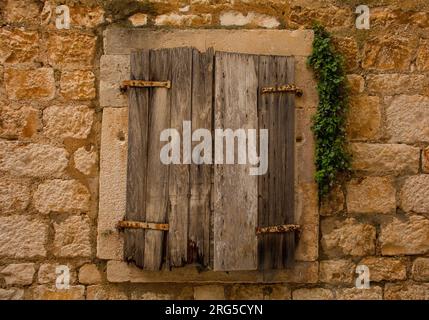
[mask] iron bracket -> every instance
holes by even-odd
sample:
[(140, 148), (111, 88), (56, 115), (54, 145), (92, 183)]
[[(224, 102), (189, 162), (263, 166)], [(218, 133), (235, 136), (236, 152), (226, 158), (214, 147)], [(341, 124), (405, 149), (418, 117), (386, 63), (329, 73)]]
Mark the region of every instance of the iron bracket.
[(148, 229), (155, 230), (168, 231), (169, 229), (169, 224), (161, 223), (142, 222), (138, 221), (119, 221), (117, 225), (118, 230), (119, 229)]
[(171, 88), (171, 81), (156, 81), (136, 80), (124, 80), (121, 85), (120, 88), (121, 92), (125, 92), (126, 91), (128, 87), (148, 88), (150, 87), (167, 88), (167, 89)]
[(280, 93), (284, 92), (289, 93), (294, 93), (296, 96), (301, 97), (303, 94), (303, 90), (297, 87), (296, 85), (292, 84), (286, 84), (288, 85), (284, 85), (272, 87), (263, 87), (261, 91), (262, 91), (262, 94), (273, 93)]

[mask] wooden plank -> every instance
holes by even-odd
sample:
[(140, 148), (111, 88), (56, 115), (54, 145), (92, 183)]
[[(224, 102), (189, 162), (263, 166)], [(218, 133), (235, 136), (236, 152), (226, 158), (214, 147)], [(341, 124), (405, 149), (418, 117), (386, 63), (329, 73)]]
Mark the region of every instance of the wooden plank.
[[(190, 170), (191, 196), (190, 201), (188, 240), (188, 263), (198, 263), (204, 266), (210, 265), (210, 231), (211, 209), (210, 203), (211, 199), (211, 189), (213, 170), (213, 166), (208, 164), (197, 164), (193, 161)], [(212, 48), (201, 54), (197, 49), (193, 49), (192, 100), (192, 131), (202, 128), (207, 129), (212, 133), (213, 111), (212, 103), (213, 97), (213, 64), (214, 52)], [(193, 142), (193, 147), (200, 143), (200, 141)], [(198, 162), (203, 162), (199, 153)]]
[[(168, 219), (168, 202), (169, 166), (164, 165), (160, 160), (160, 151), (165, 142), (160, 142), (160, 133), (165, 129), (170, 128), (170, 102), (171, 96), (170, 89), (164, 88), (151, 88), (148, 128), (148, 138), (147, 179), (149, 185), (146, 194), (146, 218), (147, 222), (161, 223), (166, 223)], [(156, 270), (160, 269), (162, 262), (164, 242), (164, 231), (152, 230), (145, 230), (145, 236), (144, 269), (149, 270)], [(171, 78), (171, 51), (167, 49), (153, 50), (150, 53), (150, 80), (154, 79), (162, 81), (167, 80)]]
[[(249, 175), (249, 165), (241, 165), (215, 164), (214, 193), (214, 270), (253, 270), (257, 268), (257, 240), (255, 232), (257, 220), (257, 176)], [(219, 52), (215, 56), (215, 128), (245, 129), (254, 129), (258, 127), (257, 113), (258, 67), (258, 56)]]
[[(147, 130), (148, 112), (148, 90), (141, 88), (131, 88), (128, 92), (129, 103), (128, 114), (129, 121), (128, 128), (128, 142), (127, 183), (126, 219), (133, 221), (145, 221), (146, 217), (145, 213), (146, 209), (145, 199), (146, 185)], [(125, 229), (125, 238), (124, 251), (125, 259), (135, 261), (137, 266), (143, 267), (144, 261), (144, 254), (145, 230), (133, 230)], [(148, 80), (149, 72), (149, 51), (143, 50), (144, 51), (133, 52), (130, 57), (131, 73), (131, 79)]]
[[(296, 148), (295, 125), (295, 95), (291, 93), (287, 94), (286, 135), (287, 138), (286, 143), (286, 172), (285, 174), (287, 183), (285, 193), (286, 191), (285, 208), (286, 216), (283, 223), (290, 224), (295, 223), (295, 152)], [(295, 244), (295, 233), (289, 233), (285, 235), (286, 255), (287, 256), (285, 262), (287, 266), (291, 266), (294, 262)], [(295, 57), (287, 57), (287, 84), (291, 84), (295, 83)]]
[[(275, 158), (273, 155), (274, 151), (272, 138), (273, 136), (273, 125), (276, 121), (275, 115), (271, 110), (276, 103), (277, 96), (272, 94), (258, 95), (258, 125), (259, 129), (268, 129), (269, 139), (268, 172), (264, 175), (258, 176), (258, 226), (266, 226), (270, 225), (270, 212), (274, 210), (274, 203), (270, 202), (270, 194), (273, 182), (272, 175), (273, 162)], [(259, 63), (259, 87), (272, 86), (276, 83), (275, 64), (275, 60), (270, 56), (260, 56)], [(258, 238), (258, 268), (262, 270), (270, 269), (273, 258), (270, 248), (271, 241), (265, 241), (268, 237), (273, 238), (269, 235), (260, 235)]]
[(182, 164), (169, 164), (169, 213), (168, 217), (169, 221), (170, 229), (168, 233), (168, 252), (167, 261), (169, 266), (179, 267), (185, 264), (187, 260), (188, 234), (189, 198), (190, 190), (190, 177), (189, 173), (190, 167), (190, 151), (182, 149), (184, 139), (188, 139), (182, 129), (185, 121), (191, 121), (192, 75), (192, 48), (175, 48), (171, 49), (171, 79), (172, 85), (171, 90), (170, 113), (170, 128), (175, 129), (182, 133), (181, 153), (180, 158)]
[[(259, 95), (259, 109), (260, 113), (259, 122), (260, 129), (265, 128), (269, 129), (269, 166), (267, 176), (259, 176), (259, 196), (258, 223), (259, 227), (279, 225), (293, 223), (294, 211), (294, 134), (294, 94), (278, 93)], [(293, 260), (294, 244), (294, 232), (288, 233), (266, 234), (258, 235), (258, 267), (262, 270), (281, 269), (290, 265)], [(293, 72), (290, 76), (289, 58), (276, 56), (260, 57), (260, 70), (259, 83), (260, 87), (280, 85), (293, 82)]]

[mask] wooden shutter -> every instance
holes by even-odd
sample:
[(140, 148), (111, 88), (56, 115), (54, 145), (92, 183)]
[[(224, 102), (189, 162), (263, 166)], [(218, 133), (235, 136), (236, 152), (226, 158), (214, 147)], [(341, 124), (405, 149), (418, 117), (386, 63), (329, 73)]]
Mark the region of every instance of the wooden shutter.
[(248, 166), (238, 165), (216, 165), (215, 169), (214, 252), (214, 270), (253, 270), (258, 268), (262, 270), (284, 268), (293, 261), (294, 243), (294, 233), (255, 234), (256, 227), (274, 226), (294, 223), (294, 152), (295, 146), (294, 95), (285, 93), (260, 94), (262, 88), (294, 83), (294, 59), (289, 57), (271, 56), (260, 56), (217, 52), (216, 56), (215, 73), (215, 102), (216, 128), (256, 128), (269, 130), (269, 160), (268, 171), (265, 175), (249, 176)]
[(125, 230), (125, 259), (134, 261), (136, 265), (148, 270), (158, 270), (164, 261), (167, 266), (181, 266), (187, 263), (198, 262), (202, 264), (208, 264), (210, 233), (209, 213), (211, 182), (211, 168), (200, 165), (165, 165), (161, 163), (159, 154), (164, 143), (160, 141), (160, 134), (164, 129), (175, 128), (181, 132), (183, 121), (193, 120), (193, 125), (211, 130), (211, 103), (213, 75), (213, 50), (201, 53), (191, 47), (133, 52), (131, 56), (131, 80), (170, 80), (172, 84), (170, 89), (164, 88), (129, 88), (129, 125), (126, 220), (156, 223), (169, 223), (169, 231), (147, 229)]
[[(175, 48), (134, 52), (131, 56), (131, 80), (171, 81), (171, 88), (129, 88), (129, 130), (126, 220), (155, 223), (168, 223), (169, 231), (146, 229), (125, 229), (125, 258), (148, 270), (159, 270), (162, 265), (178, 267), (188, 263), (198, 263), (204, 266), (213, 266), (214, 270), (246, 270), (283, 268), (293, 260), (294, 233), (280, 233), (256, 235), (256, 227), (279, 225), (294, 223), (294, 96), (289, 93), (261, 94), (261, 88), (294, 83), (294, 59), (289, 57), (263, 56), (218, 52), (214, 55), (211, 49), (204, 53), (192, 48)], [(160, 131), (169, 128), (175, 128), (182, 133), (182, 122), (192, 120), (192, 129), (205, 128), (213, 132), (215, 128), (226, 129), (269, 129), (269, 161), (268, 172), (261, 176), (249, 176), (249, 165), (201, 164), (162, 165), (159, 154), (164, 143), (160, 142)]]

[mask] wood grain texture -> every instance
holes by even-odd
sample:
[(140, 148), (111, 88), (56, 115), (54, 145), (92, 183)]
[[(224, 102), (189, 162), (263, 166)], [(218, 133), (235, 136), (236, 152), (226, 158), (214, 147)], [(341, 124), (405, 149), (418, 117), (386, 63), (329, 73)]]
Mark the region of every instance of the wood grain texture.
[[(182, 266), (187, 262), (189, 201), (190, 189), (190, 159), (185, 159), (185, 155), (184, 148), (181, 148), (181, 153), (180, 158), (182, 164), (169, 164), (169, 212), (168, 216), (170, 227), (168, 234), (167, 259), (168, 266), (177, 267)], [(192, 48), (175, 48), (171, 50), (171, 79), (172, 85), (171, 89), (170, 112), (170, 124), (169, 128), (175, 129), (181, 133), (183, 146), (183, 140), (186, 139), (182, 130), (183, 122), (191, 120), (192, 86)]]
[[(126, 220), (145, 222), (146, 218), (146, 186), (147, 142), (148, 106), (149, 102), (148, 97), (148, 90), (143, 88), (130, 88), (128, 92), (129, 105), (128, 112), (129, 123), (128, 126), (128, 138), (127, 187)], [(144, 254), (145, 230), (134, 230), (126, 229), (124, 237), (125, 242), (124, 245), (125, 260), (134, 260), (137, 266), (144, 267)], [(147, 80), (149, 75), (149, 51), (145, 50), (144, 51), (134, 52), (130, 55), (131, 75), (131, 79)]]
[[(293, 95), (282, 93), (270, 93), (259, 96), (259, 129), (269, 129), (269, 165), (267, 174), (259, 177), (258, 222), (259, 227), (279, 225), (293, 223), (294, 211), (294, 153), (295, 133)], [(263, 234), (258, 236), (258, 268), (262, 270), (281, 269), (291, 264), (293, 260), (294, 244), (294, 232), (289, 233)], [(293, 62), (290, 58), (275, 56), (261, 56), (259, 67), (259, 83), (260, 87), (272, 86), (293, 83)]]
[[(211, 210), (211, 200), (212, 184), (213, 166), (208, 164), (199, 164), (203, 155), (199, 154), (198, 163), (192, 162), (190, 169), (190, 178), (191, 190), (189, 220), (188, 243), (188, 263), (198, 263), (204, 266), (210, 266), (210, 254), (211, 234), (210, 230)], [(201, 53), (194, 48), (193, 53), (192, 96), (192, 130), (200, 129), (206, 129), (212, 132), (213, 128), (213, 75), (214, 53), (213, 49), (208, 49), (205, 53)], [(200, 143), (199, 141), (194, 141), (193, 147)]]
[[(214, 270), (253, 270), (257, 268), (257, 239), (255, 233), (257, 221), (257, 176), (249, 175), (249, 165), (240, 165), (216, 164), (214, 180)], [(215, 128), (245, 129), (254, 129), (258, 127), (257, 113), (258, 67), (258, 56), (218, 52), (215, 59)], [(235, 157), (238, 153), (236, 147)]]
[[(161, 163), (160, 158), (160, 152), (162, 145), (159, 137), (161, 132), (165, 129), (170, 127), (170, 107), (171, 93), (170, 89), (162, 88), (152, 88), (150, 96), (150, 103), (148, 123), (148, 134), (149, 138), (148, 143), (147, 176), (148, 186), (146, 194), (146, 218), (147, 222), (162, 223), (166, 223), (168, 219), (168, 203), (169, 167)], [(161, 268), (164, 245), (164, 232), (155, 230), (147, 230), (145, 236), (144, 270), (157, 270)], [(150, 53), (150, 79), (165, 80), (171, 78), (171, 51), (167, 49), (153, 50)]]

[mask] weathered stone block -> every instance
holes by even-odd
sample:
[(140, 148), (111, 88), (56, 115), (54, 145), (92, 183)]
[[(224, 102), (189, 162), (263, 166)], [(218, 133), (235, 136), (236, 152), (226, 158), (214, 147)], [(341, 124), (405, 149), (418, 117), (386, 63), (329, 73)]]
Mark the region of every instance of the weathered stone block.
[(254, 285), (235, 285), (231, 287), (230, 298), (232, 300), (263, 300), (264, 295), (262, 286)]
[(47, 214), (51, 212), (64, 213), (81, 213), (89, 211), (90, 201), (90, 194), (87, 188), (82, 184), (76, 180), (61, 180), (57, 179), (55, 180), (49, 180), (39, 185), (34, 195), (34, 204), (37, 210), (42, 213)]
[(420, 150), (419, 148), (401, 144), (376, 144), (354, 143), (350, 145), (353, 157), (352, 166), (354, 170), (361, 171), (368, 173), (379, 174), (397, 174), (395, 175), (417, 173), (419, 169), (420, 154)]
[(131, 299), (134, 300), (193, 300), (193, 287), (189, 287), (179, 288), (171, 286), (168, 288), (160, 288), (149, 290), (143, 288), (139, 288), (131, 291)]
[(36, 134), (41, 128), (41, 123), (40, 119), (41, 113), (39, 110), (29, 106), (25, 106), (9, 104), (10, 105), (3, 105), (0, 114), (0, 137), (11, 139), (24, 138), (29, 138)]
[(408, 212), (425, 213), (429, 213), (429, 175), (423, 175), (411, 176), (406, 179), (404, 184), (401, 189), (400, 196), (401, 207), (404, 211)]
[(394, 186), (393, 181), (390, 177), (369, 177), (362, 179), (355, 179), (350, 182), (347, 187), (347, 208), (349, 213), (394, 213), (396, 209), (396, 190)]
[(147, 25), (148, 18), (147, 14), (141, 13), (136, 13), (129, 17), (128, 19), (130, 22), (134, 27), (138, 27)]
[(422, 160), (423, 172), (428, 173), (429, 173), (429, 147), (428, 147), (423, 150), (422, 157), (423, 158)]
[(128, 55), (103, 55), (100, 60), (100, 105), (103, 107), (118, 107), (127, 106), (127, 97), (120, 90), (120, 85), (124, 80), (128, 80), (130, 76), (130, 59)]
[(17, 258), (28, 258), (45, 257), (46, 255), (45, 245), (47, 240), (47, 234), (48, 230), (47, 225), (36, 220), (31, 220), (24, 216), (9, 216), (5, 217), (0, 217), (0, 255), (4, 257)]
[(336, 220), (333, 218), (327, 218), (322, 223), (322, 234), (321, 245), (324, 252), (330, 257), (345, 256), (349, 255), (354, 256), (360, 256), (375, 254), (375, 245), (376, 231), (374, 226), (357, 222), (354, 218), (349, 218), (344, 221)]
[(122, 289), (115, 286), (103, 285), (92, 285), (87, 287), (87, 292), (86, 296), (87, 300), (127, 300), (128, 298), (127, 293)]
[(245, 15), (243, 13), (236, 11), (221, 12), (219, 19), (222, 26), (253, 26), (267, 28), (275, 28), (279, 26), (280, 22), (274, 17), (268, 15), (252, 12), (250, 12)]
[(425, 79), (424, 75), (393, 74), (379, 74), (377, 75), (368, 75), (366, 81), (367, 79), (367, 89), (370, 94), (377, 94), (390, 95), (405, 94), (411, 92), (419, 93), (424, 87)]
[(20, 176), (38, 177), (43, 178), (51, 176), (61, 176), (68, 163), (68, 152), (64, 149), (48, 145), (31, 143), (32, 144), (27, 144), (15, 142), (10, 142), (0, 141), (0, 170), (5, 171), (13, 175)]
[(75, 168), (82, 173), (86, 175), (90, 175), (92, 171), (97, 162), (98, 156), (97, 158), (97, 153), (92, 146), (88, 152), (85, 147), (82, 147), (75, 151), (75, 152), (73, 156)]
[(334, 297), (333, 293), (330, 289), (320, 288), (300, 288), (302, 289), (297, 289), (292, 292), (292, 299), (295, 300), (330, 300), (334, 299)]
[(350, 37), (336, 37), (338, 38), (334, 38), (334, 44), (338, 51), (344, 56), (345, 62), (345, 66), (347, 70), (352, 70), (357, 69), (359, 60), (358, 55), (358, 51), (359, 51), (356, 40), (354, 38)]
[(79, 216), (71, 216), (63, 222), (58, 223), (54, 223), (55, 237), (53, 245), (53, 255), (60, 257), (89, 257), (91, 254), (90, 231), (89, 219), (87, 217)]
[(194, 299), (197, 300), (225, 300), (225, 296), (224, 287), (219, 285), (206, 285), (204, 286), (198, 286), (194, 287)]
[(0, 300), (22, 300), (24, 297), (24, 290), (19, 288), (1, 289), (0, 287)]
[(0, 63), (11, 63), (11, 64), (32, 62), (38, 57), (39, 51), (39, 37), (37, 32), (18, 28), (2, 28), (0, 31)]
[(320, 215), (325, 216), (331, 216), (343, 211), (344, 209), (345, 198), (340, 186), (339, 187), (338, 185), (333, 187), (333, 188), (330, 192), (322, 201), (320, 208)]
[(20, 264), (11, 264), (0, 270), (0, 276), (3, 276), (7, 285), (29, 285), (33, 282), (33, 278), (35, 271), (35, 267), (34, 263), (24, 263)]
[(65, 99), (72, 100), (89, 100), (94, 99), (96, 94), (95, 87), (95, 78), (94, 74), (90, 71), (82, 70), (75, 70), (73, 71), (64, 71), (61, 76), (60, 86), (62, 95)]
[(112, 260), (107, 262), (107, 281), (117, 283), (129, 282), (138, 283), (187, 283), (191, 282), (206, 283), (252, 283), (266, 281), (273, 283), (316, 283), (318, 280), (318, 262), (296, 262), (292, 269), (279, 270), (268, 276), (256, 271), (247, 271), (224, 272), (206, 271), (202, 272), (192, 265), (188, 265), (184, 267), (157, 271), (145, 271), (123, 261), (116, 261)]
[(94, 28), (103, 23), (104, 21), (104, 15), (105, 13), (103, 8), (99, 6), (92, 6), (74, 5), (69, 6), (70, 10), (70, 23), (71, 27), (75, 27)]
[(83, 139), (87, 138), (91, 130), (92, 124), (93, 122), (94, 110), (84, 105), (78, 106), (53, 106), (47, 107), (43, 112), (44, 134), (52, 138), (58, 138), (62, 139), (67, 138)]
[(347, 78), (350, 90), (352, 94), (358, 94), (363, 92), (365, 88), (365, 82), (364, 78), (360, 75), (356, 74), (349, 74), (351, 75), (347, 75)]
[(417, 65), (417, 69), (420, 71), (428, 71), (429, 69), (429, 41), (427, 40), (422, 39), (419, 46), (417, 54), (417, 62), (416, 60)]
[(211, 14), (198, 14), (200, 15), (192, 14), (183, 14), (185, 15), (174, 13), (170, 13), (168, 14), (160, 15), (155, 18), (155, 25), (160, 26), (186, 26), (188, 27), (193, 26), (193, 27), (197, 26), (210, 25), (212, 20)]
[(83, 284), (96, 284), (101, 282), (102, 281), (102, 277), (101, 272), (100, 272), (95, 264), (84, 264), (79, 270), (79, 282)]
[(69, 268), (70, 278), (70, 282), (71, 284), (75, 283), (77, 278), (76, 273), (76, 271), (73, 266), (69, 264), (57, 263), (44, 263), (40, 265), (38, 273), (38, 283), (41, 284), (48, 284), (54, 286), (56, 282), (56, 280), (58, 276), (56, 272), (56, 268), (59, 266), (63, 266), (65, 265)]
[(335, 284), (335, 285), (342, 284), (352, 284), (354, 280), (355, 270), (355, 265), (352, 261), (348, 260), (326, 260), (320, 261), (319, 272), (319, 281), (324, 283)]
[[(126, 197), (126, 170), (127, 148), (127, 134), (128, 108), (103, 108), (103, 116), (101, 138), (100, 169), (100, 177), (98, 225), (97, 242), (97, 256), (101, 259), (112, 259), (121, 260), (123, 257), (123, 238), (117, 231), (116, 226), (117, 222), (122, 219), (125, 211)], [(110, 181), (115, 181), (114, 185)]]
[(385, 286), (384, 299), (389, 300), (429, 300), (429, 284), (424, 284), (402, 283), (387, 283)]
[(30, 197), (30, 190), (29, 185), (27, 181), (17, 181), (12, 179), (6, 178), (2, 178), (0, 181), (0, 213), (9, 213), (18, 212), (22, 211), (26, 209), (29, 203)]
[(54, 98), (55, 94), (55, 86), (54, 73), (52, 68), (42, 67), (44, 68), (30, 69), (26, 69), (6, 68), (4, 72), (4, 78), (7, 96), (12, 100), (50, 100)]
[(346, 9), (331, 5), (324, 6), (322, 10), (319, 8), (312, 8), (308, 6), (293, 6), (290, 11), (291, 13), (289, 17), (292, 26), (297, 27), (303, 27), (301, 26), (311, 27), (313, 21), (318, 21), (323, 25), (329, 28), (335, 28), (349, 26), (354, 22), (353, 15), (351, 11)]
[(67, 289), (57, 289), (54, 287), (49, 287), (44, 285), (40, 285), (32, 289), (32, 298), (35, 300), (84, 300), (85, 286), (79, 285), (71, 286)]
[(360, 96), (352, 96), (350, 100), (347, 128), (349, 138), (352, 140), (360, 140), (375, 139), (380, 136), (381, 114), (378, 97), (372, 96), (358, 95)]
[(383, 255), (401, 255), (405, 254), (409, 255), (418, 254), (423, 254), (429, 251), (429, 220), (421, 216), (412, 215), (406, 220), (395, 218), (389, 223), (382, 224), (381, 229), (380, 241), (381, 245), (381, 251)]
[(6, 0), (4, 6), (5, 4), (4, 11), (4, 19), (9, 23), (21, 22), (32, 23), (37, 23), (38, 16), (40, 11), (40, 2), (35, 0)]
[(429, 141), (429, 97), (419, 96), (408, 96), (402, 95), (394, 98), (386, 109), (387, 133), (390, 138), (390, 142), (412, 143)]
[(373, 286), (368, 289), (349, 288), (337, 289), (336, 292), (336, 299), (341, 300), (382, 300), (383, 298), (383, 291), (381, 287), (377, 286)]
[(406, 280), (407, 276), (406, 264), (404, 260), (399, 259), (395, 258), (373, 257), (367, 257), (360, 261), (358, 265), (365, 265), (369, 268), (370, 276), (370, 281), (375, 281), (377, 282), (385, 280), (389, 281), (402, 280)]
[(412, 276), (414, 280), (419, 281), (429, 282), (429, 258), (417, 258), (414, 262), (412, 268)]
[(386, 36), (381, 37), (376, 37), (365, 41), (364, 52), (364, 58), (362, 64), (363, 69), (386, 71), (390, 70), (401, 71), (408, 71), (412, 60), (415, 43), (414, 39)]
[(92, 66), (95, 52), (96, 41), (96, 37), (77, 32), (63, 32), (59, 33), (51, 33), (47, 40), (48, 59), (50, 64), (56, 67), (72, 67), (81, 68), (85, 66)]
[(303, 225), (301, 229), (299, 241), (298, 241), (295, 253), (295, 259), (298, 261), (316, 261), (318, 258), (319, 241), (318, 243), (319, 235), (319, 225), (309, 224), (305, 224), (307, 225)]

